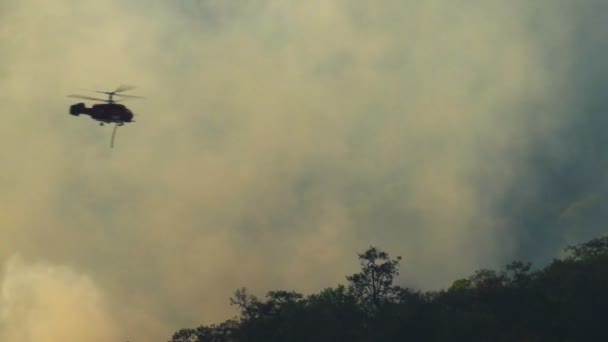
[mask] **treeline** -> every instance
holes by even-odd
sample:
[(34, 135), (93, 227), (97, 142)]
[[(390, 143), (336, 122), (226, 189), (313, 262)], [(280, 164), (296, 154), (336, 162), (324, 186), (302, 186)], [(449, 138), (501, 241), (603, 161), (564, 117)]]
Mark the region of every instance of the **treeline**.
[(608, 341), (608, 236), (566, 248), (566, 256), (553, 261), (542, 269), (532, 270), (530, 263), (512, 262), (499, 271), (483, 269), (468, 278), (456, 280), (447, 290), (422, 292), (394, 285), (393, 281), (398, 272), (400, 257), (393, 259), (385, 252), (372, 247), (360, 255), (361, 271), (346, 278), (348, 283), (307, 296), (291, 291), (270, 291), (262, 300), (250, 294), (244, 288), (237, 290), (230, 302), (240, 308), (240, 316), (220, 324), (181, 330), (174, 334), (170, 342), (270, 341), (353, 341), (526, 341)]

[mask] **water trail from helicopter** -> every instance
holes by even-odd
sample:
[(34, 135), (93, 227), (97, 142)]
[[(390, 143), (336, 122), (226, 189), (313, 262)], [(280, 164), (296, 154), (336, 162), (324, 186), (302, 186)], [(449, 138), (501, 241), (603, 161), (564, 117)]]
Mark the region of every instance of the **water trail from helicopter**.
[(114, 146), (114, 142), (117, 129), (119, 125), (117, 124), (119, 123), (116, 123), (113, 130), (111, 138), (111, 142), (110, 147), (113, 148)]

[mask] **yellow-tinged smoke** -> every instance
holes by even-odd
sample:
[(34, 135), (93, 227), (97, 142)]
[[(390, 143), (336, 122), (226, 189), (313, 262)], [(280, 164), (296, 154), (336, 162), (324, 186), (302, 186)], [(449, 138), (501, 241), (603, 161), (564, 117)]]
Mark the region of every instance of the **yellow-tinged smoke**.
[[(265, 1), (151, 1), (13, 0), (0, 4), (0, 101), (4, 115), (0, 131), (0, 187), (1, 259), (17, 253), (51, 266), (10, 266), (4, 279), (10, 300), (28, 300), (33, 309), (5, 314), (4, 335), (55, 328), (58, 335), (70, 319), (83, 320), (78, 328), (104, 331), (108, 340), (118, 331), (127, 333), (131, 341), (164, 340), (175, 329), (223, 320), (236, 312), (228, 306), (228, 298), (237, 287), (246, 286), (256, 293), (279, 288), (308, 292), (337, 284), (357, 268), (356, 253), (373, 244), (402, 257), (407, 284), (438, 288), (482, 265), (494, 265), (510, 255), (513, 243), (504, 218), (494, 210), (505, 192), (517, 185), (516, 176), (526, 167), (519, 157), (530, 147), (530, 136), (539, 126), (547, 137), (561, 124), (550, 111), (567, 100), (558, 90), (563, 78), (558, 69), (548, 70), (545, 59), (547, 46), (565, 53), (571, 29), (563, 20), (569, 10), (547, 3), (548, 10), (526, 1), (367, 1), (359, 0)], [(73, 100), (63, 97), (84, 88), (109, 90), (123, 83), (140, 86), (130, 93), (147, 96), (146, 100), (125, 102), (136, 114), (136, 123), (119, 128), (114, 150), (108, 148), (111, 129), (99, 127), (87, 117), (70, 117), (67, 111)], [(542, 35), (532, 34), (532, 27), (544, 29)], [(27, 282), (23, 289), (9, 284)]]
[(90, 341), (94, 342), (119, 341), (120, 335), (115, 320), (100, 291), (90, 278), (82, 274), (78, 274), (66, 267), (56, 266), (41, 263), (29, 264), (13, 256), (5, 265), (0, 281), (0, 340), (7, 341), (38, 342), (67, 342)]

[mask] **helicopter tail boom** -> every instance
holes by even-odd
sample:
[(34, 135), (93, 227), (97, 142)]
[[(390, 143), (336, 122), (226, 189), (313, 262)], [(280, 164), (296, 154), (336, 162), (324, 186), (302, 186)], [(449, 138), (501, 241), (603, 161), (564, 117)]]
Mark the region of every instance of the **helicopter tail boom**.
[(86, 107), (84, 103), (78, 103), (71, 106), (70, 107), (70, 114), (76, 116), (80, 115), (81, 114), (85, 114), (90, 115), (90, 113), (91, 109)]

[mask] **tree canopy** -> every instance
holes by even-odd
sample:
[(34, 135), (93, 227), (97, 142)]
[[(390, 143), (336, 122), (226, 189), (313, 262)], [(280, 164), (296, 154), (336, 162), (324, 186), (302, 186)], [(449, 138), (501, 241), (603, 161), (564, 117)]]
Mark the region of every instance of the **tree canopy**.
[(179, 330), (169, 342), (277, 341), (530, 341), (597, 341), (608, 340), (608, 330), (604, 326), (604, 315), (608, 306), (608, 237), (600, 237), (579, 245), (566, 247), (566, 257), (555, 259), (544, 268), (533, 270), (531, 263), (515, 261), (498, 270), (483, 269), (466, 278), (456, 279), (447, 290), (423, 292), (394, 285), (401, 257), (391, 258), (389, 254), (373, 246), (358, 255), (362, 271), (346, 277), (347, 283), (306, 296), (297, 292), (281, 290), (268, 292), (263, 300), (251, 295), (245, 288), (237, 289), (229, 302), (239, 308), (240, 316), (219, 324)]

